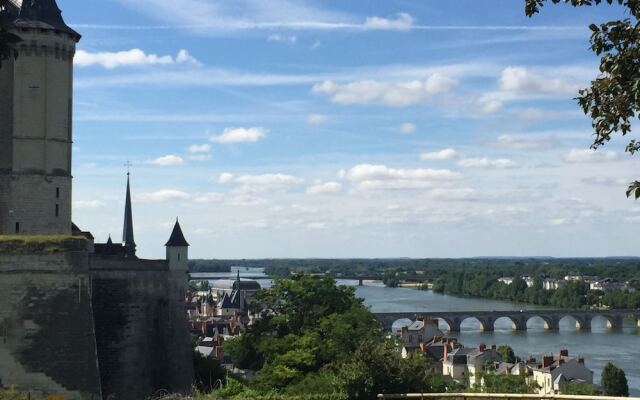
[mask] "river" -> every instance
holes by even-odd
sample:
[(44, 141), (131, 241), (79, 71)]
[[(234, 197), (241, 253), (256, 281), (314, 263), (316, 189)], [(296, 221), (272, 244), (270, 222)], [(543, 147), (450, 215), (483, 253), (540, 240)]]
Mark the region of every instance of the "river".
[[(569, 317), (561, 319), (559, 331), (545, 331), (541, 319), (529, 320), (527, 332), (516, 332), (512, 330), (510, 321), (503, 319), (496, 321), (494, 332), (482, 332), (478, 321), (471, 319), (462, 323), (461, 332), (448, 334), (457, 337), (466, 347), (474, 347), (482, 343), (499, 345), (506, 344), (512, 347), (517, 355), (524, 358), (533, 355), (538, 357), (544, 353), (558, 352), (561, 347), (569, 350), (570, 355), (580, 355), (584, 357), (587, 367), (593, 370), (595, 383), (599, 383), (601, 371), (604, 365), (610, 361), (625, 371), (632, 395), (640, 395), (640, 331), (632, 321), (626, 321), (622, 331), (612, 331), (607, 329), (605, 320), (599, 317), (594, 319), (592, 328), (579, 331), (575, 330), (575, 321)], [(493, 300), (464, 298), (438, 294), (428, 291), (400, 288), (388, 288), (377, 282), (365, 282), (365, 286), (356, 288), (356, 295), (364, 299), (364, 303), (374, 312), (466, 311), (535, 309), (540, 307)], [(235, 277), (237, 269), (233, 269), (232, 273), (206, 274), (207, 279)], [(259, 276), (263, 272), (259, 269), (241, 270), (241, 276)], [(340, 284), (356, 286), (358, 281), (339, 281)], [(270, 280), (266, 278), (257, 280), (265, 287), (269, 286)], [(446, 329), (444, 323), (441, 328)]]

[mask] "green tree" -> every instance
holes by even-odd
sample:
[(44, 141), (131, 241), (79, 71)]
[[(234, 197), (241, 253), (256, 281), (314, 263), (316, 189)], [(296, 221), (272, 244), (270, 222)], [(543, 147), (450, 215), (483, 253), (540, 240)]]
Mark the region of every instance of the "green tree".
[(501, 357), (503, 362), (511, 363), (515, 363), (516, 362), (516, 358), (515, 354), (513, 350), (510, 346), (506, 345), (500, 345), (497, 350)]
[(604, 367), (601, 376), (601, 385), (605, 391), (605, 395), (612, 396), (619, 396), (628, 397), (629, 395), (628, 383), (624, 371), (609, 362)]
[(535, 387), (526, 383), (526, 379), (524, 375), (506, 375), (486, 374), (483, 375), (484, 382), (483, 391), (489, 393), (509, 393), (526, 394), (535, 392)]
[(16, 44), (22, 41), (20, 37), (7, 31), (6, 29), (2, 28), (0, 31), (0, 69), (2, 66), (2, 62), (8, 60), (12, 58), (16, 59), (18, 57), (18, 53), (15, 47)]
[[(589, 27), (592, 32), (590, 42), (592, 51), (600, 58), (600, 75), (592, 81), (590, 87), (579, 91), (579, 95), (576, 99), (583, 110), (592, 120), (592, 125), (595, 132), (595, 138), (591, 147), (597, 149), (610, 140), (613, 133), (620, 132), (623, 136), (631, 131), (631, 121), (637, 119), (640, 113), (640, 0), (525, 0), (525, 15), (532, 16), (539, 12), (544, 3), (571, 3), (574, 7), (597, 5), (605, 2), (609, 4), (616, 3), (624, 7), (630, 17), (623, 20), (610, 21), (597, 25), (592, 23)], [(636, 199), (640, 198), (640, 181), (631, 182), (626, 196), (634, 195)], [(631, 154), (640, 151), (640, 142), (632, 138), (625, 150)]]
[(436, 366), (432, 362), (419, 352), (412, 353), (408, 359), (403, 359), (394, 343), (390, 341), (364, 341), (351, 357), (351, 361), (342, 367), (339, 374), (345, 382), (345, 389), (349, 399), (356, 400), (366, 400), (375, 399), (377, 394), (385, 393), (438, 392), (446, 391), (446, 387)]
[(565, 395), (585, 395), (590, 396), (599, 395), (596, 391), (593, 386), (584, 383), (576, 382), (567, 382), (562, 384), (560, 388), (561, 393)]

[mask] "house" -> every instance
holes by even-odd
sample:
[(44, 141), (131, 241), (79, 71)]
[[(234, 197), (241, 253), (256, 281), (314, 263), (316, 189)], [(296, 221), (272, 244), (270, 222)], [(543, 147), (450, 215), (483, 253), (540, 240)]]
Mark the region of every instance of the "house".
[(473, 387), (481, 385), (482, 372), (487, 364), (487, 362), (498, 362), (502, 361), (502, 356), (498, 353), (495, 344), (488, 348), (483, 344), (482, 344), (467, 354), (467, 368), (469, 380), (469, 386)]
[(455, 381), (466, 385), (470, 387), (481, 385), (482, 372), (487, 364), (487, 362), (501, 362), (502, 358), (498, 352), (495, 345), (488, 348), (482, 343), (476, 348), (457, 348), (447, 353), (443, 363), (443, 375), (448, 376)]
[(448, 338), (437, 336), (425, 343), (421, 343), (417, 346), (413, 347), (405, 345), (402, 349), (402, 357), (407, 358), (412, 351), (420, 351), (427, 357), (433, 361), (441, 365), (447, 353), (459, 347), (461, 347), (455, 338)]
[(424, 318), (419, 318), (408, 326), (403, 326), (400, 332), (400, 336), (403, 340), (405, 346), (408, 347), (417, 348), (422, 343), (430, 341), (435, 337), (442, 337), (443, 333), (438, 329), (438, 322), (436, 319)]
[(546, 290), (556, 290), (561, 286), (566, 283), (566, 280), (561, 280), (550, 278), (545, 278), (543, 281), (543, 289)]
[(555, 394), (560, 393), (561, 387), (564, 383), (571, 382), (579, 382), (587, 384), (593, 384), (593, 371), (586, 368), (583, 357), (569, 357), (568, 350), (562, 349), (559, 354), (543, 356), (540, 363), (528, 363), (527, 367), (530, 369), (529, 383), (536, 383), (539, 388), (539, 394)]
[(509, 285), (512, 284), (512, 283), (514, 279), (513, 277), (503, 277), (498, 279), (499, 282)]
[(602, 291), (606, 293), (616, 291), (623, 291), (626, 289), (626, 285), (623, 283), (611, 278), (606, 278), (594, 281), (590, 283), (590, 290), (598, 290)]

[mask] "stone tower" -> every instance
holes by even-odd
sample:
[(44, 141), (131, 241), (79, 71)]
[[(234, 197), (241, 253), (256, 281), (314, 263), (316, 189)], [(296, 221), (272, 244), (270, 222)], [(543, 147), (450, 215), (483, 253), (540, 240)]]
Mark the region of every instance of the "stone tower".
[(185, 238), (180, 226), (179, 222), (176, 218), (176, 222), (170, 238), (166, 244), (166, 257), (170, 271), (181, 272), (188, 272), (188, 249), (189, 245)]
[(0, 0), (0, 26), (19, 36), (23, 40), (17, 45), (18, 59), (3, 63), (0, 72), (0, 234), (29, 234), (42, 235), (71, 233), (71, 208), (72, 96), (73, 64), (76, 43), (80, 40), (80, 35), (65, 24), (55, 0), (24, 0), (20, 3), (15, 0)]

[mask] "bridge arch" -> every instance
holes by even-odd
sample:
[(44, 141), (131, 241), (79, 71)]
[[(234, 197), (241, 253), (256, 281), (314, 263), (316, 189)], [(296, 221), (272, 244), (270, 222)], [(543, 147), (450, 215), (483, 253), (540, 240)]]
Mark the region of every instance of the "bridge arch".
[(592, 317), (586, 314), (579, 314), (571, 313), (560, 317), (559, 321), (561, 322), (569, 320), (574, 323), (575, 329), (580, 330), (591, 329), (591, 321)]
[(505, 315), (499, 317), (495, 319), (494, 324), (494, 329), (498, 328), (499, 329), (504, 327), (508, 323), (509, 329), (517, 331), (526, 330), (526, 320), (524, 325), (524, 327), (521, 320), (513, 316), (509, 315)]
[(531, 314), (527, 319), (527, 323), (534, 318), (539, 318), (543, 321), (543, 325), (545, 330), (559, 330), (559, 318), (555, 316), (550, 315), (546, 315), (542, 313)]
[(591, 321), (591, 326), (593, 330), (593, 323), (596, 321), (600, 321), (604, 320), (605, 324), (608, 329), (622, 329), (623, 325), (624, 317), (621, 315), (610, 314), (606, 314), (602, 313), (594, 316)]
[(441, 322), (446, 326), (446, 330), (450, 332), (459, 332), (460, 330), (460, 323), (461, 322), (456, 319), (442, 317), (438, 317), (439, 325), (440, 327), (440, 322)]
[(464, 316), (460, 318), (460, 324), (462, 325), (463, 323), (467, 325), (475, 321), (478, 323), (480, 330), (485, 332), (494, 330), (493, 320), (489, 321), (483, 317), (470, 315), (471, 316)]

